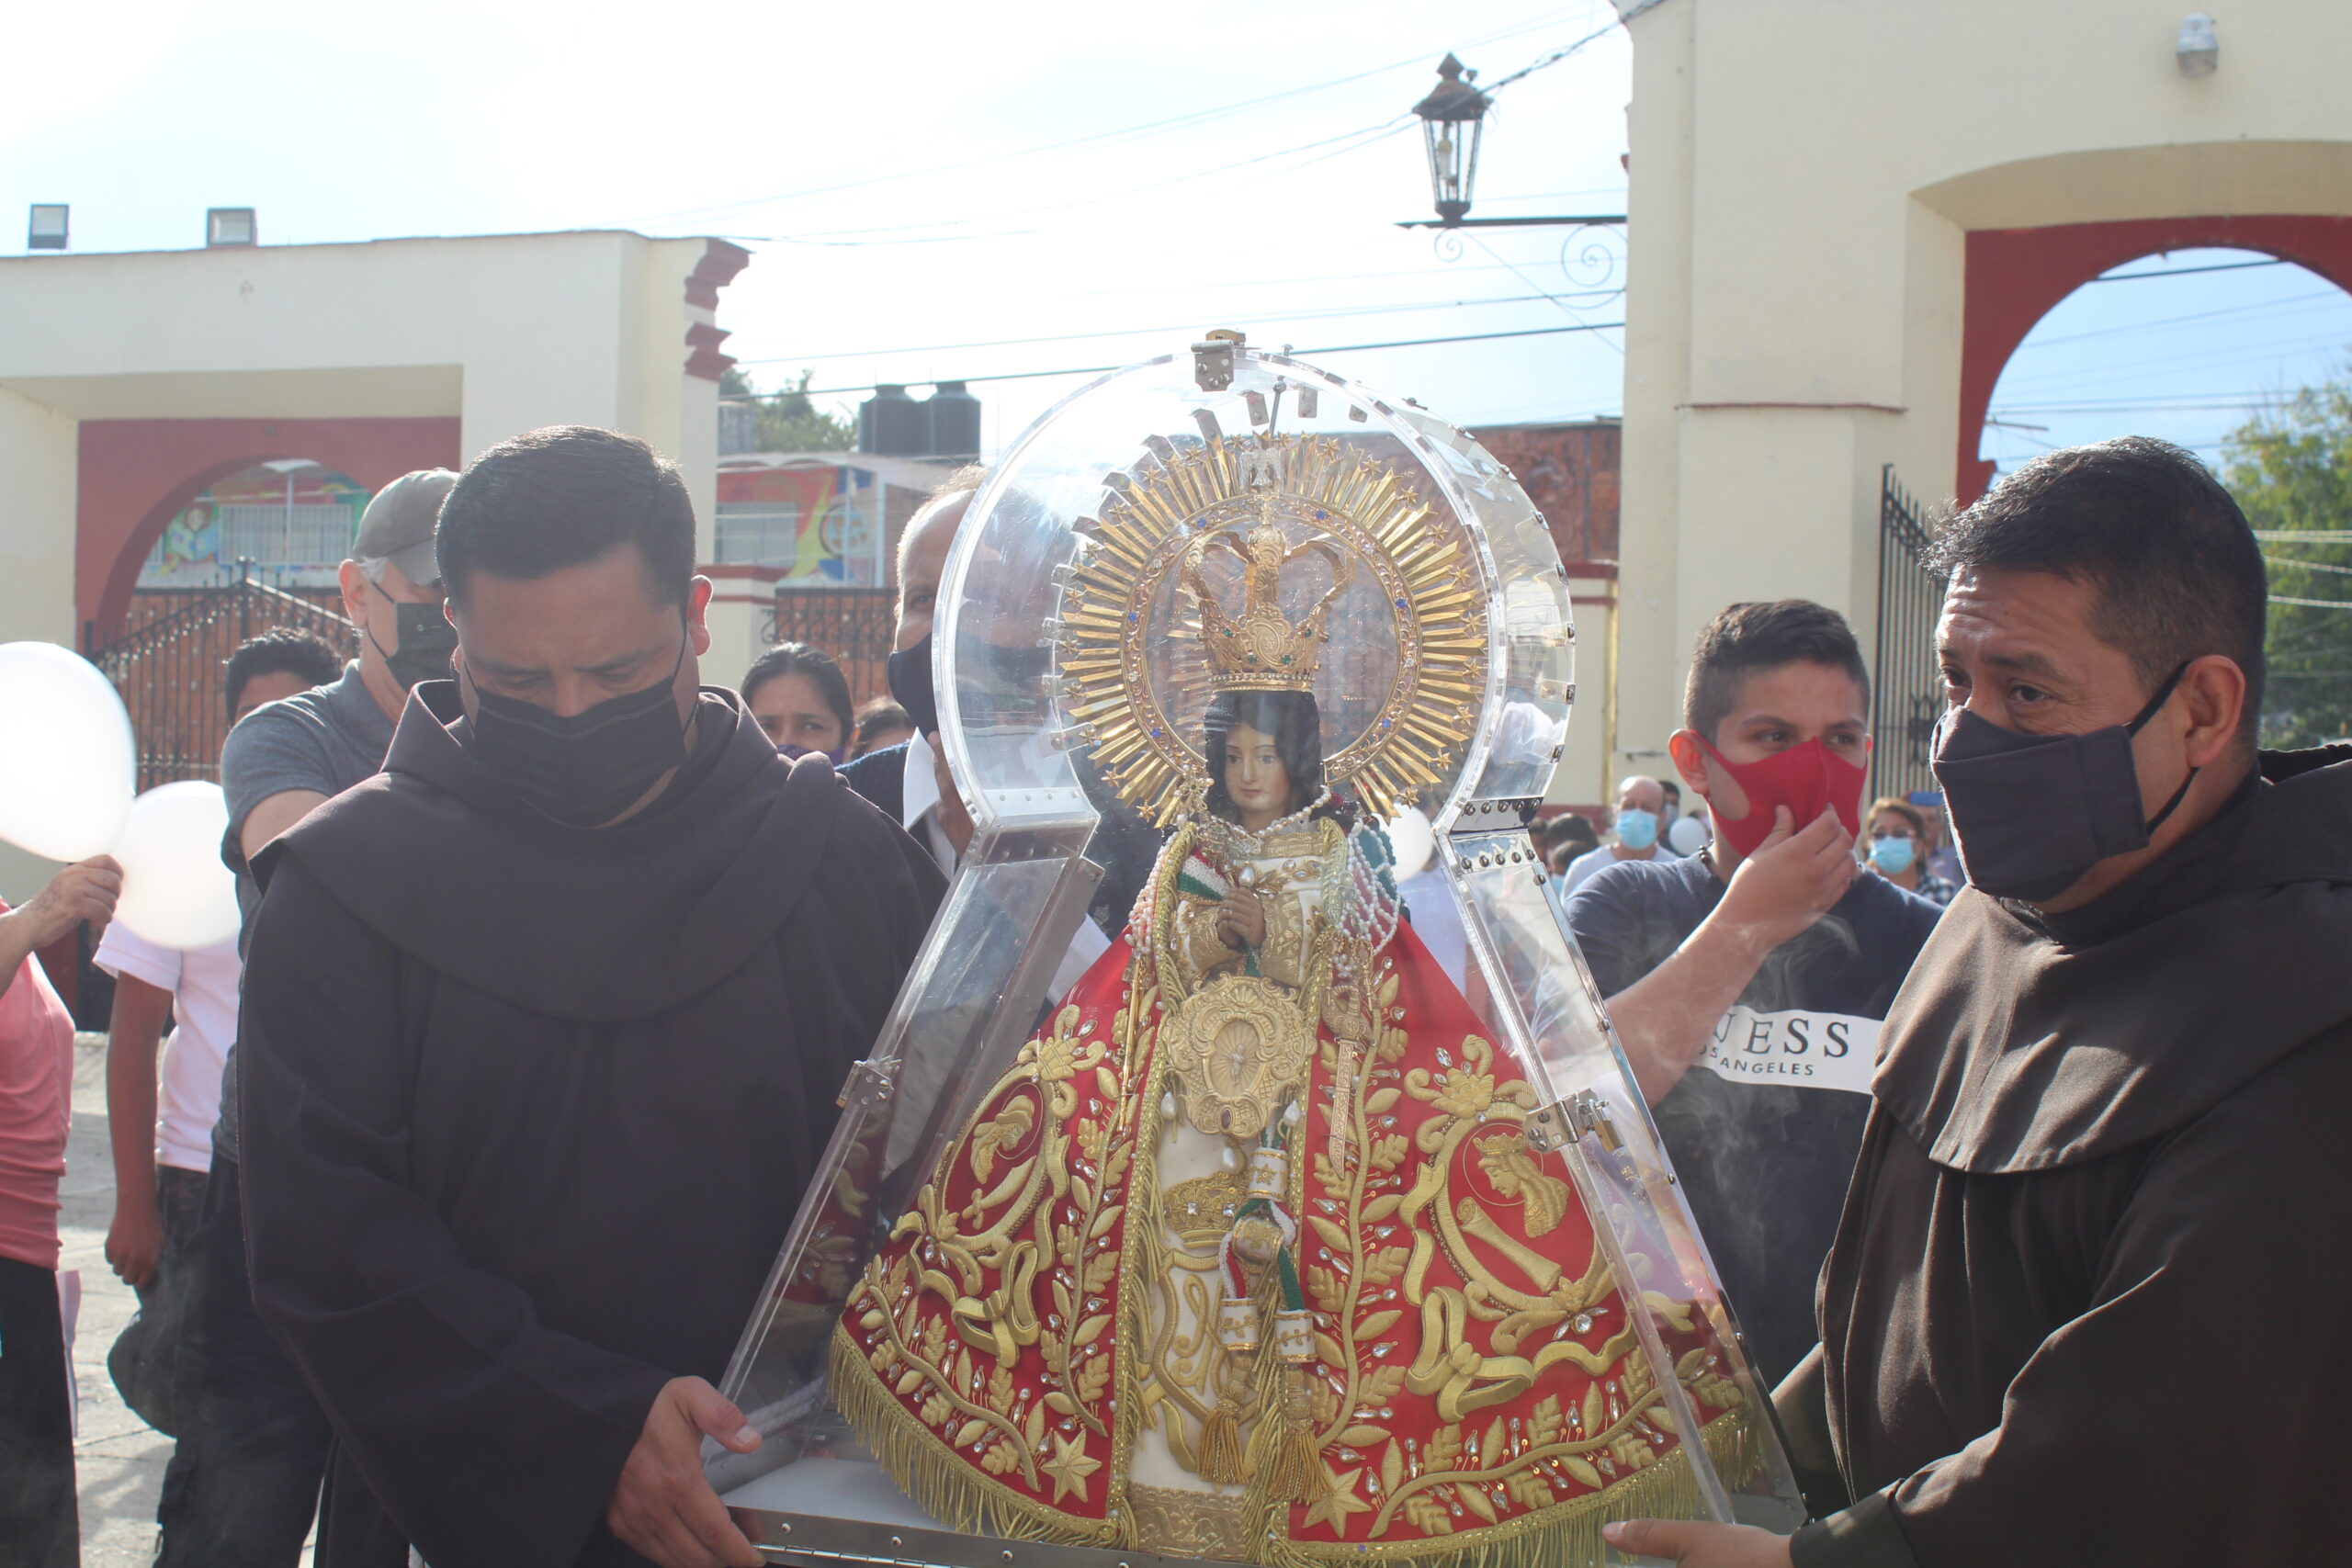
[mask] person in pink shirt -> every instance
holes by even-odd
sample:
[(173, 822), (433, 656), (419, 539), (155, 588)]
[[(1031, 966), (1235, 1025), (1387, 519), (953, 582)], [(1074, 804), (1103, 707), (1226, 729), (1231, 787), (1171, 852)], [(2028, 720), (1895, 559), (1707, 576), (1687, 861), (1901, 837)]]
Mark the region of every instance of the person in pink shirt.
[(32, 954), (85, 920), (102, 926), (111, 918), (120, 886), (119, 867), (104, 856), (66, 867), (20, 908), (0, 910), (0, 1562), (11, 1568), (72, 1568), (78, 1561), (78, 1528), (72, 1442), (71, 1393), (57, 1281), (59, 1190), (70, 1126), (73, 1020)]

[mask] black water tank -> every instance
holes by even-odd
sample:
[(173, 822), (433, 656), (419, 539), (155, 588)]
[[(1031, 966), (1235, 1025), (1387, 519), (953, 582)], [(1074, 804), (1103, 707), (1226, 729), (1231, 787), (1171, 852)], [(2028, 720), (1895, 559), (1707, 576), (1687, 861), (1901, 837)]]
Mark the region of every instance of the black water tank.
[(873, 396), (861, 405), (859, 418), (859, 450), (873, 456), (923, 456), (928, 433), (925, 406), (908, 397), (903, 384), (876, 385)]
[(938, 382), (933, 394), (923, 405), (928, 414), (928, 456), (977, 458), (980, 452), (981, 404), (963, 381)]

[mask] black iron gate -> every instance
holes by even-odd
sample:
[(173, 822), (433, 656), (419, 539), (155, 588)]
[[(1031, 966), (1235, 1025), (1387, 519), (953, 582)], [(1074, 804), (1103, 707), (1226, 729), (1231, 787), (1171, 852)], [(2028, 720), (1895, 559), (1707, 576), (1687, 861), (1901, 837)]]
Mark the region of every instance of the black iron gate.
[(1930, 767), (1934, 731), (1944, 706), (1944, 685), (1935, 650), (1935, 630), (1945, 592), (1945, 578), (1926, 566), (1932, 531), (1926, 512), (1899, 486), (1891, 464), (1883, 468), (1876, 648), (1873, 675), (1871, 790), (1876, 797), (1937, 788)]
[(251, 561), (240, 561), (235, 580), (219, 586), (173, 590), (143, 590), (134, 593), (122, 637), (87, 655), (116, 684), (129, 709), (138, 746), (138, 789), (185, 779), (216, 780), (229, 721), (221, 682), (223, 663), (243, 641), (273, 626), (292, 626), (318, 633), (347, 659), (356, 649), (354, 626), (334, 608), (341, 597), (333, 590), (313, 590), (314, 597), (281, 589), (255, 578)]
[[(788, 641), (805, 642), (831, 655), (843, 671), (854, 705), (888, 694), (888, 661), (895, 630), (896, 593), (892, 588), (845, 587), (834, 588), (778, 588), (774, 609), (763, 628), (767, 647)], [(740, 679), (737, 671), (715, 671), (716, 678)]]

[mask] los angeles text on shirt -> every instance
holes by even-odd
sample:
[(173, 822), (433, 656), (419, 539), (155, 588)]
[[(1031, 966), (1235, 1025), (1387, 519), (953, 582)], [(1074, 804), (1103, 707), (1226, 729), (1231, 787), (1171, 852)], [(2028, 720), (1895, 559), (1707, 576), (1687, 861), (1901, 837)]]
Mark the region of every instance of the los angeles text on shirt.
[(1735, 1005), (1720, 1019), (1702, 1053), (1702, 1063), (1718, 1077), (1735, 1082), (1771, 1082), (1796, 1087), (1838, 1089), (1868, 1095), (1876, 1060), (1880, 1021), (1840, 1013), (1796, 1010), (1761, 1013), (1743, 1005)]

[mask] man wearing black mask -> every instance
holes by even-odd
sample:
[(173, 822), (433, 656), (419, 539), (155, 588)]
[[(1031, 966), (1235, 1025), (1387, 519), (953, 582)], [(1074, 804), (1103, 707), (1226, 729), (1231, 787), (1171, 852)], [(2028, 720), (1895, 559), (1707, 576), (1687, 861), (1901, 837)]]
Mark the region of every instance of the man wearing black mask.
[(438, 555), (458, 639), (458, 679), (417, 687), (379, 775), (320, 810), (266, 851), (242, 1016), (247, 1210), (254, 1297), (325, 1406), (337, 1436), (318, 1539), (321, 1568), (400, 1568), (411, 1546), (437, 1567), (759, 1563), (701, 1476), (701, 1439), (748, 1451), (759, 1439), (714, 1388), (831, 1132), (842, 1078), (872, 1044), (942, 888), (936, 866), (815, 759), (783, 760), (734, 694), (699, 684), (709, 582), (693, 574), (694, 516), (679, 473), (636, 439), (564, 426), (503, 442), (470, 465), (443, 507)]
[(1824, 1344), (1777, 1395), (1819, 1520), (1788, 1541), (1736, 1527), (1636, 1522), (1607, 1532), (1622, 1548), (1716, 1568), (1936, 1568), (2340, 1562), (2343, 1413), (2352, 1394), (2341, 1316), (2352, 1289), (2352, 1147), (2341, 1126), (2352, 1077), (2352, 745), (2287, 754), (2256, 752), (2267, 592), (2264, 558), (2235, 502), (2185, 450), (2133, 437), (2037, 458), (1945, 528), (1936, 550), (1951, 578), (1938, 643), (1950, 696), (1934, 761), (1969, 883), (1940, 921), (1887, 1017), (1862, 1154), (1819, 1293)]

